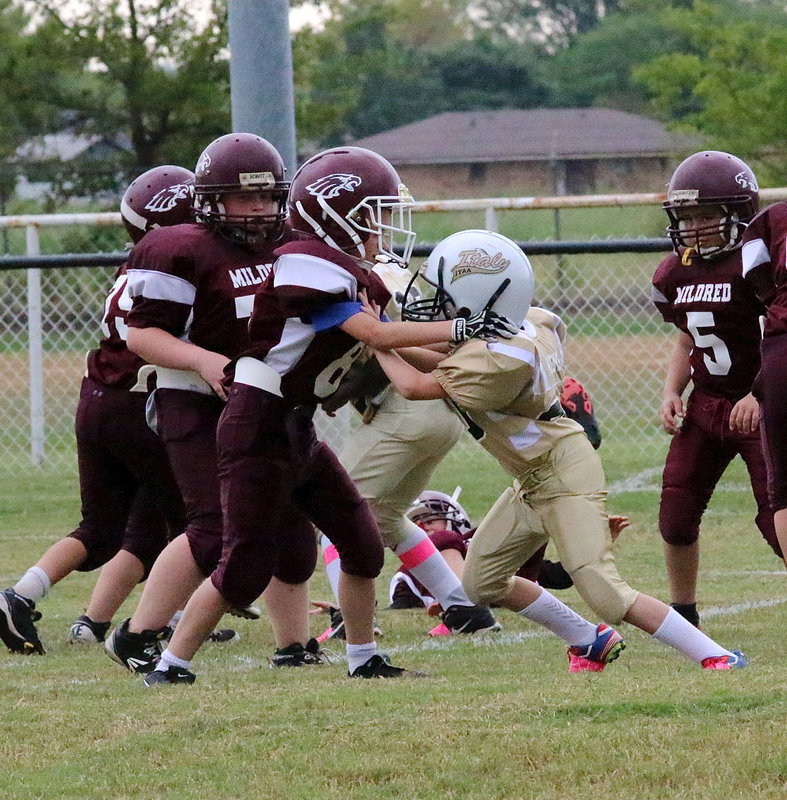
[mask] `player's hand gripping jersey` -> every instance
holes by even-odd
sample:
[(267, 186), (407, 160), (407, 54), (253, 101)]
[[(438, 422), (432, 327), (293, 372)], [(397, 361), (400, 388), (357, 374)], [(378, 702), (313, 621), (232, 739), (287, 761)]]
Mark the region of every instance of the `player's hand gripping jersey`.
[(563, 347), (566, 326), (555, 314), (540, 308), (531, 308), (519, 334), (508, 340), (489, 342), (478, 340), (463, 344), (443, 361), (433, 373), (447, 394), (485, 433), (480, 443), (497, 459), (508, 473), (515, 477), (521, 474), (528, 461), (551, 449), (557, 440), (573, 434), (583, 434), (582, 426), (566, 417), (560, 405), (560, 397), (564, 386)]

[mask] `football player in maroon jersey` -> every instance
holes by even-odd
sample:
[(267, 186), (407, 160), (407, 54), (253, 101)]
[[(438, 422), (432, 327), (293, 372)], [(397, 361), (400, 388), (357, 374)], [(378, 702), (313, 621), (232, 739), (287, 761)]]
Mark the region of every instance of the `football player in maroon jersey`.
[[(701, 517), (721, 476), (732, 459), (739, 454), (746, 464), (758, 510), (755, 521), (767, 543), (779, 554), (767, 492), (766, 468), (758, 429), (759, 407), (750, 390), (759, 366), (762, 305), (741, 273), (741, 238), (745, 228), (756, 212), (759, 198), (757, 181), (750, 167), (732, 154), (707, 150), (688, 157), (676, 169), (670, 181), (664, 208), (671, 222), (668, 229), (675, 251), (662, 261), (653, 278), (653, 301), (665, 320), (675, 325), (679, 332), (665, 378), (660, 415), (663, 428), (672, 438), (664, 469), (659, 520), (673, 607), (696, 626), (699, 622), (696, 600)], [(694, 384), (685, 406), (681, 396), (689, 383)]]
[[(112, 658), (130, 670), (146, 673), (156, 664), (168, 621), (218, 563), (222, 540), (222, 514), (216, 463), (216, 427), (227, 396), (222, 380), (226, 364), (244, 348), (254, 293), (270, 271), (274, 248), (282, 242), (288, 186), (280, 153), (266, 140), (249, 133), (230, 133), (211, 142), (200, 155), (195, 170), (195, 222), (150, 233), (129, 260), (129, 294), (134, 302), (128, 316), (128, 347), (156, 366), (157, 382), (154, 400), (157, 430), (163, 441), (186, 506), (187, 524), (184, 533), (173, 540), (156, 561), (135, 612), (111, 633), (105, 647)], [(289, 557), (278, 564), (266, 599), (271, 615), (277, 649), (288, 651), (281, 665), (318, 664), (319, 654), (305, 650), (308, 637), (308, 580), (316, 562), (316, 538), (310, 522), (298, 518), (289, 532)]]
[[(390, 296), (371, 268), (376, 261), (407, 262), (415, 238), (409, 221), (411, 198), (390, 163), (364, 148), (346, 147), (325, 151), (308, 160), (294, 177), (288, 202), (291, 227), (306, 238), (280, 247), (273, 268), (257, 291), (249, 327), (250, 345), (229, 367), (234, 380), (218, 429), (219, 470), (225, 523), (223, 552), (216, 571), (193, 593), (173, 637), (155, 669), (145, 677), (146, 685), (194, 682), (191, 660), (229, 604), (243, 605), (258, 596), (290, 551), (293, 523), (305, 516), (327, 534), (339, 551), (342, 563), (340, 597), (345, 625), (349, 676), (366, 678), (407, 675), (378, 652), (373, 635), (375, 580), (383, 565), (383, 545), (373, 514), (328, 446), (316, 439), (312, 416), (317, 404), (336, 390), (339, 381), (368, 343), (382, 349), (439, 343), (499, 332), (511, 336), (517, 329), (497, 314), (485, 312), (458, 321), (411, 323), (381, 321), (372, 304), (384, 307)], [(403, 237), (402, 256), (393, 249), (396, 236)]]
[[(85, 614), (71, 626), (71, 642), (102, 642), (114, 613), (138, 582), (143, 579), (169, 538), (184, 526), (183, 506), (159, 438), (146, 425), (145, 410), (148, 389), (143, 360), (126, 348), (126, 315), (131, 303), (127, 289), (126, 265), (121, 267), (106, 300), (101, 325), (103, 336), (97, 348), (89, 352), (76, 413), (76, 433), (82, 519), (76, 531), (52, 545), (15, 586), (0, 593), (0, 637), (11, 652), (44, 653), (34, 622), (41, 616), (34, 606), (52, 586), (74, 570), (91, 571), (105, 564)], [(191, 220), (194, 173), (181, 167), (166, 165), (147, 170), (128, 186), (121, 201), (121, 216), (135, 246), (151, 230)]]
[(744, 234), (742, 250), (742, 273), (767, 308), (763, 338), (760, 346), (761, 362), (760, 372), (755, 382), (755, 393), (760, 403), (760, 426), (768, 473), (768, 490), (777, 538), (787, 564), (787, 437), (787, 400), (785, 396), (785, 365), (787, 361), (787, 202), (779, 202), (763, 210), (754, 218)]

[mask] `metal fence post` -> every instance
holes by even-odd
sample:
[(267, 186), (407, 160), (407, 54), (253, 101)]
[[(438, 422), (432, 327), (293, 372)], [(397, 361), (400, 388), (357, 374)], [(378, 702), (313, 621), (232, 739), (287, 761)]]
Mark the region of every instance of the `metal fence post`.
[(491, 206), (486, 208), (485, 215), (485, 226), (486, 230), (497, 232), (498, 230), (498, 220), (497, 209)]
[[(30, 452), (32, 465), (41, 466), (44, 460), (44, 407), (42, 315), (41, 278), (40, 269), (27, 269), (27, 278), (29, 377), (30, 419)], [(26, 252), (28, 256), (40, 256), (39, 227), (31, 224), (26, 226)]]

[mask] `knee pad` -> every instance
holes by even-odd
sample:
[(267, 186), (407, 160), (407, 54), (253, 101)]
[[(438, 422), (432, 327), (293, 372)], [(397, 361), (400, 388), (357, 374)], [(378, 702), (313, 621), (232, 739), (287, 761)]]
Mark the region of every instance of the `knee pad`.
[(610, 579), (599, 563), (593, 563), (581, 567), (569, 573), (580, 595), (591, 608), (597, 616), (609, 624), (616, 625), (620, 623), (636, 598), (636, 593), (619, 577), (615, 580)]
[(462, 580), (463, 587), (471, 602), (477, 605), (487, 606), (498, 603), (501, 599), (507, 595), (513, 586), (514, 577), (499, 578), (492, 581), (483, 581), (479, 580), (465, 570)]
[(704, 504), (700, 504), (696, 498), (684, 490), (675, 488), (665, 488), (662, 493), (659, 511), (659, 530), (663, 540), (672, 546), (688, 546), (696, 542), (699, 536), (700, 519), (704, 510)]

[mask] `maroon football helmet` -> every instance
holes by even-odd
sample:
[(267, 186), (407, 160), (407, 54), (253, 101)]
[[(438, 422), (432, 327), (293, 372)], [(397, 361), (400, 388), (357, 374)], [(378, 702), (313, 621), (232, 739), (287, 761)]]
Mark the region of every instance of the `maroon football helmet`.
[[(735, 156), (725, 152), (708, 150), (696, 153), (685, 159), (676, 169), (668, 185), (668, 196), (663, 205), (671, 223), (667, 229), (676, 251), (680, 247), (693, 248), (700, 257), (708, 258), (736, 248), (739, 244), (745, 228), (759, 208), (758, 184), (753, 172), (745, 162)], [(719, 206), (724, 214), (720, 226), (713, 225), (688, 231), (682, 230), (680, 209), (698, 206)], [(717, 247), (699, 247), (699, 238), (714, 233), (721, 233), (726, 243)]]
[[(261, 137), (248, 133), (230, 133), (216, 139), (207, 146), (198, 159), (195, 171), (195, 209), (198, 221), (216, 230), (231, 240), (253, 248), (259, 240), (275, 241), (281, 237), (286, 213), (286, 201), (289, 184), (285, 179), (286, 172), (281, 156), (273, 145)], [(250, 216), (227, 215), (221, 195), (240, 192), (259, 192), (275, 201), (277, 210), (270, 214)]]
[(191, 222), (194, 220), (193, 207), (194, 173), (182, 167), (170, 165), (163, 165), (152, 168), (139, 176), (127, 187), (121, 200), (120, 211), (123, 222), (133, 242), (137, 243), (149, 231), (156, 228)]
[[(392, 165), (383, 157), (367, 149), (356, 147), (338, 147), (315, 155), (300, 167), (293, 179), (288, 203), (290, 223), (295, 231), (319, 237), (331, 247), (368, 261), (365, 244), (374, 235), (379, 250), (375, 260), (407, 265), (416, 236), (411, 225), (412, 197)], [(397, 243), (403, 252), (399, 256), (393, 251)]]

